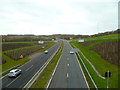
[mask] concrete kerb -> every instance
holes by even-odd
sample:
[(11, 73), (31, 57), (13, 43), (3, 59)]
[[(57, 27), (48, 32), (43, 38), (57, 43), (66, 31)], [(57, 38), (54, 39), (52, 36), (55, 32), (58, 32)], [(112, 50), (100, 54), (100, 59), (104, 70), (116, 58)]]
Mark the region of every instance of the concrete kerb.
[[(7, 70), (0, 73), (0, 76), (2, 76), (2, 74), (6, 73), (8, 71), (12, 70), (14, 68), (21, 66), (21, 64), (19, 64), (17, 65), (12, 67)], [(1, 79), (7, 76), (7, 74), (2, 77), (0, 77), (0, 79)]]
[(83, 74), (85, 80), (88, 87), (89, 88), (90, 88), (86, 78), (85, 76), (82, 68), (76, 55), (75, 53), (75, 55), (77, 59), (77, 61)]
[(89, 72), (82, 59), (79, 54), (80, 53), (77, 53), (83, 65), (89, 76), (96, 89), (99, 90), (96, 88), (98, 88), (95, 82), (91, 76)]
[[(100, 78), (104, 79), (106, 78), (102, 76), (97, 70), (94, 66), (85, 56), (80, 49), (80, 52), (82, 55), (91, 66), (96, 73)], [(77, 47), (76, 46), (72, 44), (76, 49)]]
[(54, 56), (58, 51), (60, 47), (61, 46), (59, 46), (55, 53), (49, 58), (46, 62), (38, 71), (32, 78), (23, 88), (23, 90), (25, 89), (28, 90), (33, 84), (37, 79), (46, 67), (52, 59)]
[[(59, 63), (62, 55), (62, 53), (56, 65), (52, 74), (51, 78), (50, 78), (46, 88), (46, 90), (48, 89), (53, 77), (55, 73)], [(62, 51), (63, 53), (63, 50)]]
[(16, 67), (20, 66), (20, 64), (17, 65), (12, 67), (7, 70), (0, 73), (0, 75), (1, 75), (6, 72)]
[[(83, 61), (78, 52), (77, 53), (83, 65), (89, 76), (96, 89), (98, 90), (98, 88), (96, 84), (90, 74), (88, 70)], [(76, 49), (76, 46), (72, 44), (73, 45)], [(76, 57), (77, 57), (77, 56), (76, 55)]]
[[(89, 86), (85, 76), (81, 66), (76, 55), (77, 54), (75, 54), (77, 61), (81, 70), (86, 83), (88, 88), (89, 88)], [(72, 49), (74, 48), (70, 45)]]
[[(23, 64), (19, 64), (10, 68), (9, 69), (5, 71), (0, 73), (0, 76), (4, 73), (18, 66), (19, 66), (18, 69), (19, 69), (24, 65), (30, 62), (32, 60), (29, 60), (29, 61)], [(0, 77), (0, 79), (1, 79), (7, 76), (7, 75), (2, 76), (4, 77)], [(51, 46), (49, 49), (52, 48)]]

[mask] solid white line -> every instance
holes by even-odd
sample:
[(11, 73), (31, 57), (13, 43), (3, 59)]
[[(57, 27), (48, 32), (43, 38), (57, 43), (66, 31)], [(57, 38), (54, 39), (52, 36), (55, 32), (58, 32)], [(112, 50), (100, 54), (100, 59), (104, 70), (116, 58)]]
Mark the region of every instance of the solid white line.
[[(89, 88), (89, 86), (85, 76), (81, 66), (77, 57), (76, 54), (74, 54), (76, 58), (79, 65), (79, 67), (81, 70), (85, 81), (88, 88)], [(72, 49), (73, 51), (73, 47), (69, 44)], [(69, 42), (68, 41), (68, 43), (69, 43)]]
[(66, 65), (69, 66), (69, 64)]
[(7, 76), (8, 74), (5, 75), (0, 78), (0, 80), (1, 80)]
[(96, 89), (97, 90), (98, 90), (94, 80), (93, 79), (89, 72), (82, 59), (79, 54), (78, 54), (84, 67), (86, 70), (90, 78), (94, 85)]
[(22, 75), (20, 75), (17, 77), (11, 82), (7, 85), (5, 86), (7, 87), (11, 84), (17, 79)]
[(76, 55), (75, 53), (75, 55), (77, 59), (77, 61), (81, 70), (86, 83), (89, 89), (89, 86), (85, 76), (81, 66)]
[(67, 78), (69, 78), (69, 74), (67, 72)]
[[(56, 65), (51, 77), (47, 85), (46, 90), (47, 90), (50, 85), (51, 82), (55, 73), (57, 68), (62, 56), (63, 51), (63, 49), (60, 57)], [(64, 50), (64, 45), (63, 48)]]
[[(80, 57), (82, 63), (88, 74), (95, 87), (97, 89), (95, 90), (99, 90), (97, 88), (97, 86), (91, 75), (88, 70), (82, 59), (79, 54), (78, 52), (78, 56)], [(76, 47), (75, 45), (74, 47)], [(77, 56), (76, 55), (76, 57), (77, 57)]]
[(31, 66), (27, 69), (24, 71), (27, 71), (31, 68), (33, 67), (33, 65)]
[(52, 59), (55, 55), (59, 49), (61, 47), (59, 46), (55, 52), (53, 54), (46, 62), (37, 72), (36, 74), (35, 72), (35, 74), (28, 82), (23, 88), (25, 88), (29, 89), (35, 81), (43, 71)]
[(66, 59), (69, 60), (69, 58)]

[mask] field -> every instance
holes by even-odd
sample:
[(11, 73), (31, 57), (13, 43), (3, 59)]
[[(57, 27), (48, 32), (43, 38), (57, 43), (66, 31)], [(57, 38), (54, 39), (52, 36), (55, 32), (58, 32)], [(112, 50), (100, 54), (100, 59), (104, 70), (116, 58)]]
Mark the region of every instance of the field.
[(96, 41), (91, 41), (87, 42), (83, 42), (79, 43), (83, 45), (83, 46), (87, 46), (95, 42)]
[(118, 46), (120, 43), (120, 41), (109, 41), (105, 42), (98, 44), (91, 48), (93, 50), (99, 54), (104, 60), (106, 60), (111, 63), (117, 65), (119, 64), (119, 60), (118, 56), (119, 52), (117, 51), (120, 51), (120, 47)]
[[(20, 59), (20, 55), (24, 56), (23, 57), (23, 58), (31, 54), (32, 53), (42, 49), (42, 46), (40, 45), (36, 45), (34, 46), (25, 48), (21, 48), (10, 51), (5, 52), (4, 54), (15, 60), (19, 60)], [(47, 46), (45, 45), (44, 45), (45, 47)]]
[(2, 44), (2, 51), (4, 51), (14, 49), (22, 47), (32, 46), (32, 44), (24, 43), (19, 43), (21, 44), (15, 43), (17, 44), (12, 43), (14, 44)]
[(32, 86), (31, 88), (46, 88), (47, 85), (49, 80), (51, 77), (53, 71), (61, 55), (63, 47), (64, 47), (63, 43), (62, 43), (60, 48), (56, 54), (48, 65), (43, 72), (35, 82)]
[[(16, 47), (15, 49), (14, 46), (10, 46), (14, 44), (7, 44), (6, 43), (7, 49), (6, 50), (2, 52), (2, 64), (1, 62), (2, 67), (2, 71), (4, 71), (16, 65), (25, 63), (25, 62), (29, 61), (29, 60), (28, 56), (33, 55), (31, 54), (42, 52), (47, 49), (54, 45), (56, 43), (54, 42), (46, 42), (43, 44), (39, 44), (39, 45), (36, 43), (22, 43), (23, 47), (19, 45), (16, 43), (14, 43), (15, 47)], [(20, 55), (23, 55), (23, 58), (20, 58)], [(13, 49), (9, 48), (12, 47), (14, 48)], [(41, 47), (45, 46), (44, 47), (44, 48)]]
[[(70, 41), (71, 45), (73, 44), (83, 52), (83, 53), (86, 57), (95, 67), (102, 76), (104, 76), (105, 72), (109, 70), (112, 74), (111, 78), (109, 80), (109, 87), (112, 88), (117, 88), (118, 86), (118, 73), (119, 75), (118, 70), (118, 63), (117, 65), (118, 59), (117, 60), (118, 54), (118, 42), (120, 42), (118, 39), (105, 39), (101, 40), (103, 39), (95, 40), (94, 38), (94, 42), (89, 39), (90, 40), (88, 40), (83, 43), (79, 43), (76, 41)], [(99, 88), (106, 88), (106, 79), (103, 79), (97, 76), (97, 75), (93, 69), (90, 65), (82, 55), (79, 51), (79, 53), (89, 71), (98, 87)], [(102, 53), (104, 50), (104, 54)], [(103, 57), (106, 56), (108, 57)], [(117, 59), (114, 59), (115, 58)]]
[(86, 38), (82, 38), (85, 39), (87, 41), (96, 40), (103, 39), (107, 40), (105, 39), (118, 39), (118, 38), (120, 35), (120, 34), (110, 34), (112, 35), (107, 35), (95, 37)]

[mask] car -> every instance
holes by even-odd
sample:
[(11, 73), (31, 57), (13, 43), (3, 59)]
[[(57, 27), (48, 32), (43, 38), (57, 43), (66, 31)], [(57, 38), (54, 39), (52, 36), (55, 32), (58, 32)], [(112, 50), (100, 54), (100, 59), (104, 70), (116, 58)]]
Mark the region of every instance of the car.
[(44, 53), (47, 54), (48, 52), (48, 50), (45, 50)]
[(72, 51), (70, 51), (70, 54), (74, 54), (74, 52)]
[(42, 46), (42, 50), (43, 49), (46, 47)]
[(20, 73), (21, 75), (22, 70), (21, 72), (21, 69), (15, 69), (11, 70), (8, 74), (9, 77), (17, 77)]

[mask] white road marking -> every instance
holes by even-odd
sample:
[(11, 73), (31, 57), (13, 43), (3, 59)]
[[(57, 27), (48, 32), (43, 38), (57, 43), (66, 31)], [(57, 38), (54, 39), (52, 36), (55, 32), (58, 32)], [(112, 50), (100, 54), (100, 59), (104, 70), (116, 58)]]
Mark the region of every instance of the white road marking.
[(22, 75), (19, 75), (19, 76), (12, 81), (12, 82), (5, 86), (7, 87), (11, 84)]
[(31, 66), (27, 69), (24, 71), (27, 71), (31, 68), (33, 67), (33, 65)]
[[(46, 88), (46, 90), (47, 90), (50, 85), (51, 82), (55, 73), (57, 68), (58, 68), (58, 65), (61, 59), (62, 55), (62, 53), (56, 65), (51, 77)], [(63, 54), (63, 49), (62, 52)]]
[(67, 77), (68, 79), (69, 75), (67, 72)]
[(66, 65), (69, 66), (69, 64)]

